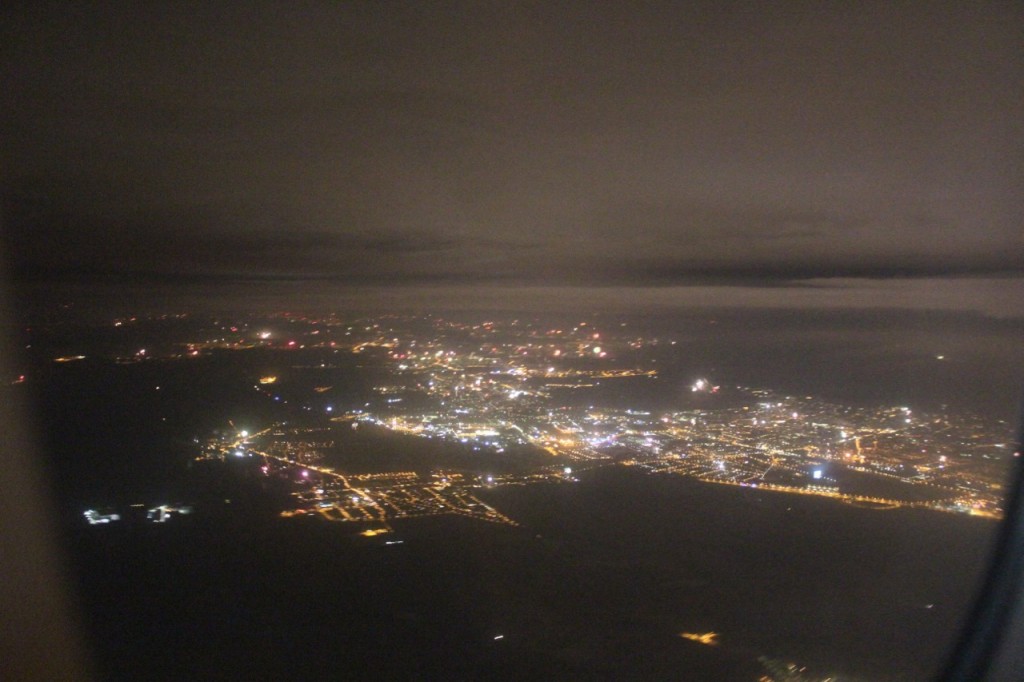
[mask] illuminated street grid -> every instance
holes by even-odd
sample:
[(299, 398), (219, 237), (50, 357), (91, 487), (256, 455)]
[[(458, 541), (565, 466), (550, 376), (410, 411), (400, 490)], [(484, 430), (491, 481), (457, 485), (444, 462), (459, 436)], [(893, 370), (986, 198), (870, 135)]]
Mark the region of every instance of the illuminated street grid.
[(295, 494), (296, 508), (282, 513), (286, 517), (315, 514), (331, 521), (367, 522), (375, 526), (363, 532), (368, 536), (390, 531), (389, 519), (444, 514), (458, 514), (481, 520), (514, 526), (518, 524), (475, 496), (460, 472), (437, 472), (424, 482), (416, 472), (391, 472), (375, 474), (346, 475), (331, 468), (311, 463), (311, 459), (321, 459), (307, 451), (301, 458), (293, 454), (276, 454), (275, 448), (259, 449), (265, 436), (285, 435), (281, 425), (275, 425), (257, 433), (241, 432), (235, 440), (216, 438), (209, 442), (202, 458), (258, 457), (264, 460), (260, 470), (267, 476), (296, 474), (303, 486)]
[[(305, 319), (300, 327), (291, 319), (295, 332), (280, 340), (278, 332), (243, 330), (245, 347), (268, 343), (284, 349), (316, 346), (361, 355), (385, 368), (388, 381), (373, 388), (379, 399), (359, 410), (330, 414), (331, 427), (286, 431), (279, 425), (273, 443), (257, 434), (236, 443), (210, 446), (221, 455), (235, 448), (267, 459), (268, 475), (277, 467), (302, 467), (311, 482), (294, 513), (317, 513), (329, 519), (385, 523), (391, 518), (450, 513), (501, 523), (514, 523), (474, 495), (480, 487), (548, 481), (573, 481), (575, 471), (615, 464), (638, 467), (653, 474), (676, 474), (712, 483), (820, 496), (876, 508), (916, 507), (1000, 517), (1005, 467), (1017, 454), (1007, 423), (964, 414), (923, 414), (905, 406), (870, 408), (839, 405), (808, 396), (785, 396), (773, 391), (736, 386), (725, 389), (697, 376), (685, 389), (699, 397), (729, 390), (742, 405), (657, 413), (638, 410), (569, 406), (564, 395), (612, 381), (657, 381), (656, 359), (643, 366), (644, 349), (671, 346), (675, 341), (633, 335), (621, 327), (601, 332), (585, 322), (564, 329), (512, 322), (468, 325), (431, 318), (414, 333), (392, 319), (358, 325)], [(459, 443), (493, 457), (512, 447), (533, 446), (556, 456), (555, 463), (522, 475), (483, 475), (461, 471), (435, 471), (426, 479), (413, 472), (382, 472), (357, 477), (323, 467), (317, 440), (330, 441), (330, 430), (366, 423), (404, 434)], [(883, 494), (847, 491), (843, 480), (853, 476), (899, 484)], [(264, 377), (254, 388), (272, 396), (275, 377)]]
[[(187, 360), (220, 351), (320, 352), (318, 363), (298, 361), (286, 369), (312, 372), (344, 369), (353, 358), (384, 378), (371, 390), (375, 397), (357, 409), (334, 409), (331, 380), (308, 389), (305, 398), (280, 394), (279, 376), (267, 375), (254, 380), (253, 389), (274, 401), (328, 420), (323, 427), (302, 429), (278, 424), (274, 439), (254, 434), (247, 439), (213, 439), (202, 457), (224, 456), (236, 450), (266, 459), (267, 474), (302, 467), (310, 482), (297, 497), (296, 513), (314, 513), (330, 519), (385, 524), (391, 518), (446, 513), (503, 523), (515, 523), (476, 497), (480, 487), (550, 481), (567, 482), (589, 467), (627, 464), (660, 475), (681, 475), (712, 483), (821, 496), (883, 509), (909, 506), (1000, 517), (1006, 465), (1019, 455), (1008, 422), (952, 411), (928, 414), (908, 406), (858, 407), (755, 388), (717, 385), (714, 377), (664, 378), (657, 360), (675, 352), (676, 339), (643, 334), (624, 323), (599, 325), (584, 320), (569, 326), (550, 326), (534, 321), (464, 323), (433, 317), (385, 317), (349, 320), (333, 315), (317, 317), (283, 314), (233, 322), (215, 321), (187, 339), (169, 338), (115, 356), (120, 363)], [(322, 456), (333, 429), (368, 424), (406, 435), (452, 442), (480, 452), (483, 463), (511, 448), (539, 448), (554, 457), (551, 465), (518, 475), (435, 469), (429, 474), (377, 472), (367, 477), (326, 468)], [(595, 389), (614, 394), (627, 383), (635, 393), (668, 381), (680, 383), (672, 388), (696, 398), (685, 410), (656, 412), (588, 405)], [(124, 317), (113, 321), (114, 327), (130, 327), (148, 320)], [(85, 355), (72, 352), (54, 359), (62, 363), (84, 359)], [(884, 493), (868, 492), (871, 481), (888, 483)], [(857, 475), (869, 485), (849, 486)], [(717, 402), (719, 391), (732, 399)]]

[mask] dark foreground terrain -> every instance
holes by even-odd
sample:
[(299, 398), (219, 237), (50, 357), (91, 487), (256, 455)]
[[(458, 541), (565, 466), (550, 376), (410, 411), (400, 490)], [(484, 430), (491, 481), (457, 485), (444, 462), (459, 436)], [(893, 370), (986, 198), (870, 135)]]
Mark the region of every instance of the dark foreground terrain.
[[(760, 655), (796, 662), (819, 674), (838, 673), (853, 679), (925, 679), (939, 665), (974, 589), (994, 526), (991, 522), (927, 511), (874, 511), (826, 500), (714, 486), (680, 478), (644, 475), (622, 466), (588, 473), (580, 483), (494, 489), (485, 497), (524, 526), (515, 528), (450, 516), (399, 521), (392, 533), (365, 539), (352, 524), (276, 519), (240, 508), (176, 519), (165, 524), (84, 528), (72, 537), (87, 630), (102, 677), (112, 679), (585, 679), (758, 679)], [(718, 632), (720, 645), (706, 646), (680, 638), (680, 632)]]

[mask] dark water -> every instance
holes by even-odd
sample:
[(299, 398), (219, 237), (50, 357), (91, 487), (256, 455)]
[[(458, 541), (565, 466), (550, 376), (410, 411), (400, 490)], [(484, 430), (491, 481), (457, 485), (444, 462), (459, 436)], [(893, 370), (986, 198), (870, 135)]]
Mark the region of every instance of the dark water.
[[(60, 364), (48, 363), (31, 374), (31, 379), (17, 388), (32, 408), (37, 434), (60, 510), (76, 514), (83, 508), (117, 503), (164, 502), (181, 492), (179, 483), (186, 464), (200, 452), (201, 444), (216, 431), (234, 423), (237, 429), (255, 429), (277, 421), (304, 418), (306, 406), (315, 407), (319, 415), (328, 401), (340, 411), (363, 405), (363, 398), (370, 390), (372, 375), (359, 369), (351, 356), (330, 355), (335, 367), (321, 371), (315, 378), (304, 377), (302, 370), (289, 370), (292, 364), (318, 364), (325, 358), (320, 351), (289, 353), (255, 351), (243, 354), (226, 352), (180, 361), (158, 361), (123, 365), (101, 360)], [(285, 378), (272, 394), (253, 388), (260, 376), (278, 371)], [(327, 395), (316, 394), (311, 387), (323, 381), (336, 386)]]
[(701, 368), (719, 383), (766, 387), (795, 394), (809, 394), (843, 403), (905, 405), (932, 410), (948, 405), (953, 409), (976, 411), (1003, 419), (1016, 420), (1024, 386), (1024, 323), (1012, 320), (997, 320), (974, 315), (898, 312), (716, 312), (696, 319), (662, 320), (663, 324), (678, 329), (677, 360), (667, 361), (674, 370)]
[(743, 661), (752, 654), (791, 659), (822, 673), (832, 672), (878, 679), (926, 679), (940, 662), (976, 585), (995, 523), (916, 511), (873, 511), (828, 501), (725, 488), (672, 477), (649, 476), (618, 468), (596, 472), (578, 487), (539, 487), (495, 492), (494, 501), (514, 518), (526, 519), (574, 569), (577, 583), (566, 587), (577, 595), (578, 609), (654, 631), (720, 632), (722, 653)]

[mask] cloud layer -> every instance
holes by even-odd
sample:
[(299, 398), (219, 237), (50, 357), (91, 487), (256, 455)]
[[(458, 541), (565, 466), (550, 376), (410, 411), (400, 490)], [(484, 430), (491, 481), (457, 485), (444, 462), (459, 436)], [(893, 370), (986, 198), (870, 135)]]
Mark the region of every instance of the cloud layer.
[(203, 3), (198, 5), (15, 6), (1, 23), (0, 184), (7, 255), (21, 278), (312, 278), (354, 283), (668, 284), (719, 281), (775, 283), (817, 277), (1019, 276), (1024, 258), (1020, 182), (1024, 149), (1024, 72), (1018, 52), (1024, 24), (1021, 7), (999, 3), (937, 8), (933, 3), (876, 4), (853, 8), (796, 3), (742, 9), (717, 3), (649, 4), (639, 7), (468, 3), (427, 7)]

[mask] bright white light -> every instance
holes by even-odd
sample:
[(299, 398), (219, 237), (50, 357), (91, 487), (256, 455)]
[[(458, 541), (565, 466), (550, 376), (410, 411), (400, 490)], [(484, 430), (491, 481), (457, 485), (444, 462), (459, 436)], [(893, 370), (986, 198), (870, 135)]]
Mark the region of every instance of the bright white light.
[(270, 338), (271, 336), (271, 332), (269, 331), (263, 331), (259, 333), (259, 338), (265, 340)]
[(813, 479), (817, 480), (822, 478), (823, 473), (822, 470), (818, 469), (813, 471), (812, 475)]
[(243, 450), (236, 450), (233, 454), (237, 457), (244, 457), (245, 454)]
[(572, 474), (572, 470), (571, 467), (565, 467), (563, 471), (564, 474), (566, 475), (570, 475)]
[(593, 347), (593, 353), (596, 355), (600, 355), (602, 351), (601, 347), (600, 346), (597, 346)]
[(249, 436), (249, 432), (245, 430), (239, 432), (240, 437), (245, 438), (247, 438)]

